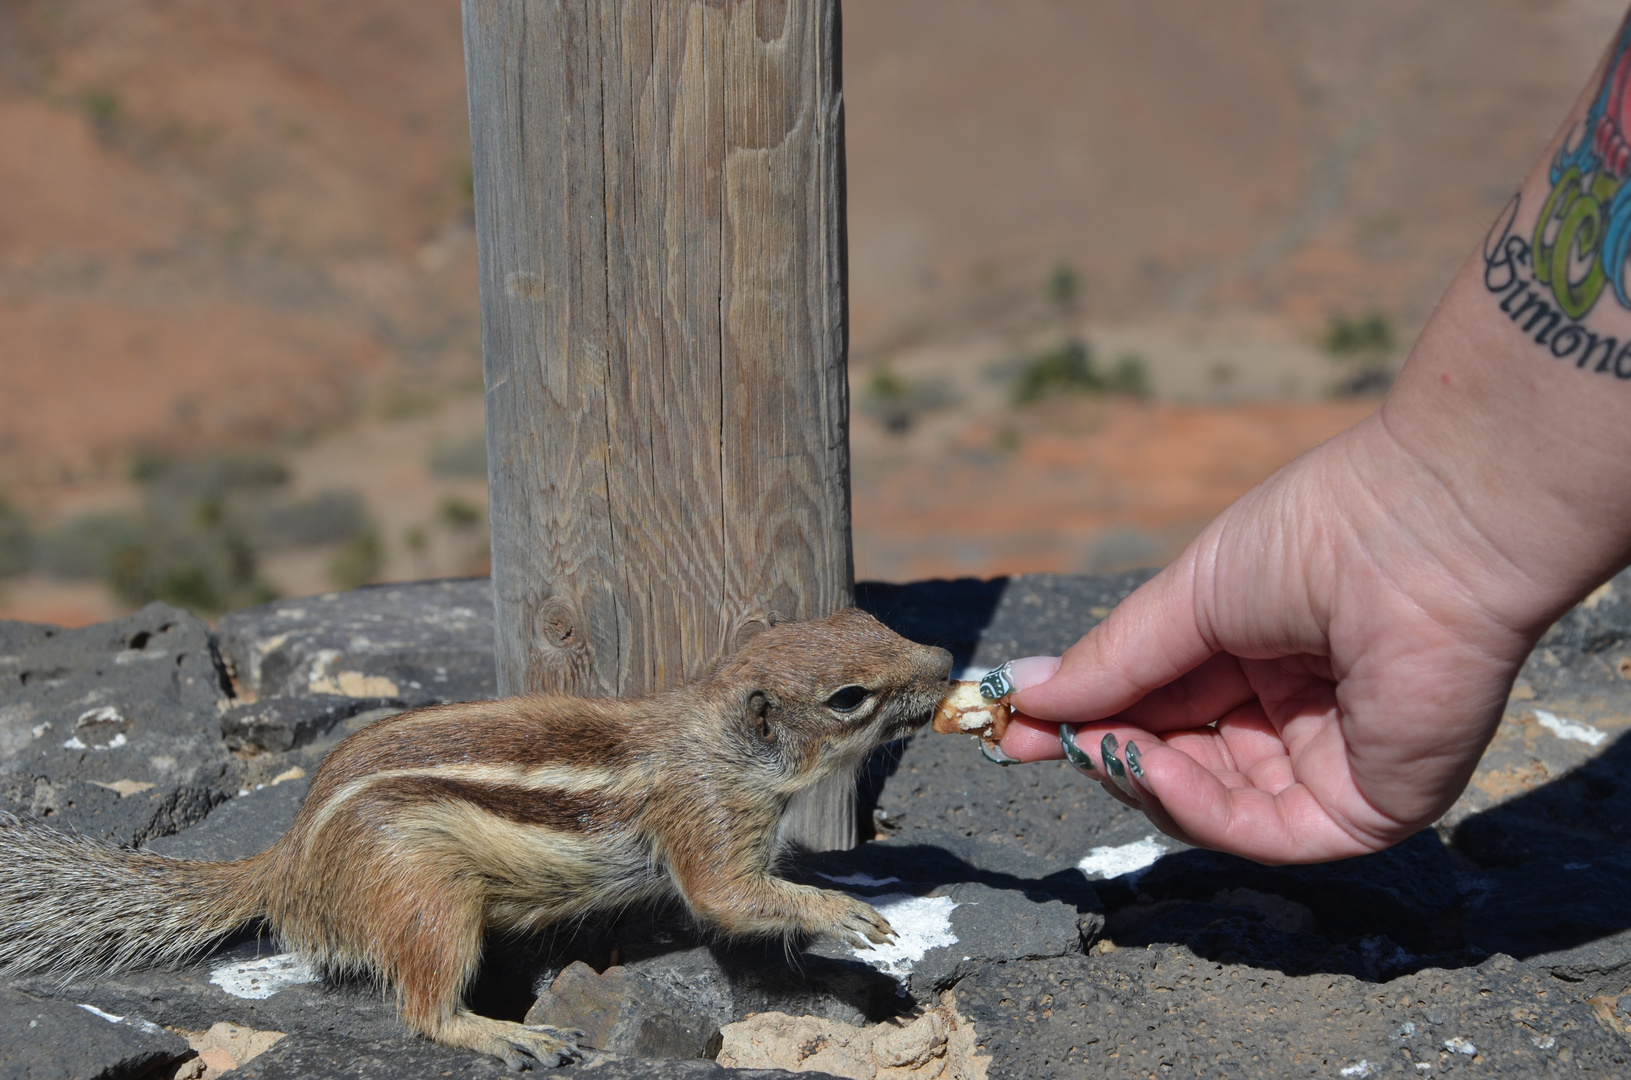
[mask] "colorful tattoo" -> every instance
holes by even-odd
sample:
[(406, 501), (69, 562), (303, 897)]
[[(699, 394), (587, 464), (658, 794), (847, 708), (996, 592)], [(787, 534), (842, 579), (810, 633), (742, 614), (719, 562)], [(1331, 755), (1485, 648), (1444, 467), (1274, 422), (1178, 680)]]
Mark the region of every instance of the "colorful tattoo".
[(1620, 305), (1631, 308), (1626, 281), (1626, 259), (1631, 250), (1631, 186), (1624, 183), (1631, 166), (1631, 146), (1625, 134), (1631, 111), (1631, 28), (1623, 27), (1604, 81), (1584, 120), (1554, 160), (1550, 172), (1552, 190), (1541, 211), (1532, 240), (1534, 277), (1549, 289), (1564, 313), (1573, 320), (1583, 318), (1593, 307), (1606, 284), (1612, 284)]
[(1620, 307), (1631, 309), (1631, 284), (1627, 281), (1631, 247), (1631, 111), (1631, 23), (1623, 25), (1601, 87), (1581, 124), (1568, 137), (1548, 170), (1551, 187), (1532, 232), (1527, 236), (1513, 234), (1521, 197), (1515, 196), (1493, 226), (1483, 246), (1485, 288), (1500, 298), (1499, 308), (1529, 337), (1557, 358), (1572, 361), (1576, 368), (1631, 380), (1631, 343), (1595, 330), (1587, 319), (1609, 286)]

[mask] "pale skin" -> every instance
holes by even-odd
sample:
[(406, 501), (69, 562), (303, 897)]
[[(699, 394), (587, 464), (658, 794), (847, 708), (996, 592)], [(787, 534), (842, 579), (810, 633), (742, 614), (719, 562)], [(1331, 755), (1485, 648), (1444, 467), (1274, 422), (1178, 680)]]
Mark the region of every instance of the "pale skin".
[[(1545, 627), (1631, 559), (1631, 381), (1559, 358), (1500, 306), (1499, 277), (1476, 250), (1443, 296), (1379, 412), (1287, 465), (1222, 513), (1180, 556), (1063, 655), (1014, 661), (1016, 719), (1002, 741), (1003, 751), (1023, 761), (1062, 757), (1059, 723), (1078, 725), (1077, 743), (1097, 761), (1104, 733), (1133, 746), (1143, 775), (1097, 776), (1112, 795), (1143, 810), (1162, 831), (1188, 843), (1271, 863), (1318, 862), (1380, 850), (1426, 827), (1455, 802), (1494, 732), (1520, 665)], [(1509, 233), (1529, 239), (1553, 186), (1548, 169), (1566, 137), (1573, 146), (1610, 60), (1604, 58), (1566, 123), (1523, 184)], [(1579, 322), (1595, 334), (1631, 342), (1631, 314), (1609, 288)]]

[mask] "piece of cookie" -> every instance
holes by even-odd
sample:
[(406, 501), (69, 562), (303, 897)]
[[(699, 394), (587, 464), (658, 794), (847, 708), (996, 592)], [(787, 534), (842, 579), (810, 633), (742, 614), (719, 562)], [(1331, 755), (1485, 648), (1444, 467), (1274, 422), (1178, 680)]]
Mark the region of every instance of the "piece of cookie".
[(982, 684), (971, 681), (952, 681), (947, 695), (940, 701), (933, 718), (933, 730), (938, 733), (960, 733), (978, 737), (989, 742), (1002, 739), (1013, 711), (1005, 696), (994, 699), (986, 697), (982, 691)]

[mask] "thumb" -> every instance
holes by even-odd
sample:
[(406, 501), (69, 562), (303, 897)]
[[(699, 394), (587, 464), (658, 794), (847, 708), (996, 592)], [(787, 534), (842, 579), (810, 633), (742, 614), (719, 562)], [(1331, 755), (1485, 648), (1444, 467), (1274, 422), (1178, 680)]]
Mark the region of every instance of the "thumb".
[(1195, 592), (1194, 547), (1126, 598), (1107, 617), (1061, 656), (1057, 670), (1043, 682), (1016, 690), (1011, 700), (1017, 710), (1034, 718), (1056, 722), (1083, 723), (1112, 716), (1204, 663), (1218, 650), (1198, 622)]

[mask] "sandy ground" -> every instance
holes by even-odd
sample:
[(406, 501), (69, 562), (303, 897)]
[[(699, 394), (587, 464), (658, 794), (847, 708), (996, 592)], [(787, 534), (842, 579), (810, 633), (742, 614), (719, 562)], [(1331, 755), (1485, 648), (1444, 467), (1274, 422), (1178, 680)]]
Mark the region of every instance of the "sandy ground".
[(1104, 572), (1166, 563), (1221, 509), (1287, 461), (1372, 412), (1375, 401), (1314, 403), (1260, 402), (1235, 406), (1144, 404), (1125, 400), (1058, 402), (1020, 411), (1008, 411), (967, 424), (926, 422), (921, 432), (899, 436), (860, 430), (853, 441), (855, 569), (861, 579), (904, 580), (1027, 572)]
[[(1319, 346), (1330, 317), (1379, 311), (1396, 331), (1395, 364), (1447, 281), (1553, 131), (1621, 15), (1620, 0), (1388, 0), (1350, 5), (1046, 0), (893, 0), (844, 8), (856, 564), (862, 578), (1094, 569), (1163, 560), (1250, 483), (1373, 407), (1328, 400), (1339, 374)], [(128, 463), (144, 451), (186, 456), (248, 446), (288, 461), (295, 491), (352, 490), (366, 498), (392, 579), (480, 569), (477, 537), (436, 524), (442, 499), (481, 502), (479, 483), (434, 476), (424, 465), (435, 444), (479, 430), (479, 334), (459, 7), (437, 0), (283, 0), (20, 0), (0, 6), (0, 489), (43, 530), (84, 511), (134, 505)], [(1102, 362), (1139, 357), (1155, 403), (1079, 401), (1014, 411), (993, 371), (1069, 329), (1088, 339)], [(96, 587), (31, 576), (0, 582), (0, 615), (83, 623), (116, 610)], [(888, 434), (866, 408), (880, 371), (936, 392), (905, 434)], [(326, 588), (329, 550), (267, 556), (262, 571), (285, 594)], [(1080, 283), (1066, 311), (1047, 304), (1042, 283), (1061, 265)], [(989, 527), (961, 523), (962, 509), (1000, 492), (1003, 512)]]

